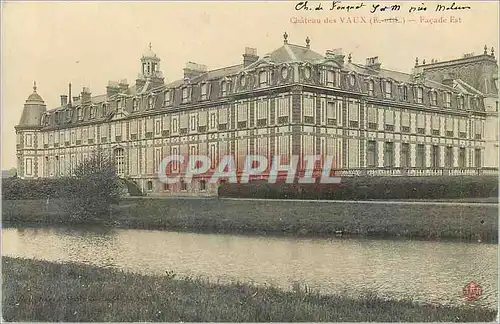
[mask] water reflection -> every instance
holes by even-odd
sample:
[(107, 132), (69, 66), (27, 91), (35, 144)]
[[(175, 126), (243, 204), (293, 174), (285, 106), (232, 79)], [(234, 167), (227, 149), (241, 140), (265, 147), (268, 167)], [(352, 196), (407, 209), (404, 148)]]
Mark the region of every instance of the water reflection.
[(254, 237), (138, 230), (109, 230), (101, 228), (96, 230), (84, 229), (2, 229), (3, 254), (8, 255), (43, 259), (51, 261), (72, 261), (101, 266), (116, 267), (140, 273), (163, 275), (167, 269), (182, 275), (190, 275), (206, 277), (224, 282), (237, 280), (262, 284), (267, 283), (287, 288), (298, 282), (323, 292), (337, 293), (345, 291), (355, 296), (367, 290), (374, 290), (382, 296), (400, 298), (411, 297), (417, 300), (445, 304), (458, 304), (466, 302), (460, 297), (463, 286), (473, 280), (481, 284), (484, 292), (478, 304), (496, 307), (498, 286), (497, 245), (444, 242), (404, 241), (350, 239), (305, 239)]

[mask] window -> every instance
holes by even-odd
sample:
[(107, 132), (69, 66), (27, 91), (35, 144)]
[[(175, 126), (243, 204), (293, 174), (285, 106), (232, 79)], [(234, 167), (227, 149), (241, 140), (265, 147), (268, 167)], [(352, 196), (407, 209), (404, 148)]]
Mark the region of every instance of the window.
[(210, 122), (210, 129), (215, 129), (216, 127), (216, 113), (210, 113), (210, 118), (209, 116)]
[(119, 176), (123, 176), (124, 172), (124, 149), (120, 148), (119, 148), (115, 150), (115, 159), (116, 171)]
[(458, 166), (461, 168), (464, 168), (466, 164), (466, 149), (464, 148), (459, 148), (458, 162)]
[(437, 136), (441, 135), (440, 134), (440, 117), (438, 116), (432, 116), (431, 119), (431, 121), (432, 135)]
[(451, 94), (449, 92), (445, 92), (444, 96), (445, 98), (445, 108), (451, 108)]
[(222, 97), (227, 96), (227, 82), (223, 81), (222, 83), (221, 81), (221, 95)]
[(425, 166), (425, 145), (423, 144), (417, 144), (416, 151), (416, 167), (420, 168), (424, 168)]
[(314, 124), (314, 113), (315, 103), (314, 98), (304, 98), (303, 113), (303, 122), (309, 124)]
[(171, 98), (170, 94), (170, 90), (165, 90), (164, 93), (164, 106), (166, 106), (170, 105)]
[(81, 108), (77, 108), (77, 116), (78, 120), (81, 120), (79, 121), (83, 120), (83, 109)]
[(384, 166), (387, 167), (393, 167), (394, 165), (394, 143), (390, 142), (386, 142), (384, 148)]
[(185, 88), (182, 88), (182, 103), (184, 103), (188, 102), (189, 93), (189, 89), (187, 87), (183, 87)]
[(376, 167), (377, 165), (377, 158), (376, 141), (368, 141), (367, 144), (367, 166), (370, 167)]
[(430, 94), (431, 98), (431, 105), (436, 106), (437, 106), (437, 92), (434, 90), (432, 90)]
[(326, 117), (327, 121), (327, 125), (335, 125), (337, 124), (336, 111), (336, 103), (334, 102), (327, 102)]
[(373, 96), (374, 94), (374, 82), (373, 80), (369, 80), (368, 85), (368, 95)]
[(268, 112), (267, 101), (262, 100), (257, 102), (257, 126), (266, 126), (267, 124)]
[(147, 184), (147, 189), (148, 191), (152, 191), (153, 189), (153, 185), (152, 181), (148, 181)]
[(417, 90), (417, 94), (416, 103), (423, 103), (423, 89), (422, 87), (418, 87)]
[(481, 120), (476, 120), (475, 123), (474, 128), (475, 134), (474, 138), (477, 140), (480, 140), (482, 138), (483, 128), (483, 124)]
[(164, 183), (163, 186), (163, 190), (165, 191), (169, 191), (169, 184), (168, 183)]
[(31, 158), (27, 158), (26, 161), (25, 174), (28, 175), (32, 175), (32, 160)]
[(326, 83), (328, 87), (333, 87), (335, 84), (335, 72), (330, 70), (328, 70), (326, 76)]
[(360, 127), (359, 126), (359, 103), (358, 103), (354, 101), (350, 101), (348, 102), (349, 112), (348, 110), (349, 116), (349, 127), (354, 128)]
[(150, 97), (149, 95), (148, 102), (148, 109), (153, 109), (154, 107), (154, 99), (152, 95)]
[(201, 91), (201, 100), (207, 100), (207, 96), (208, 90), (207, 92), (208, 85), (205, 83), (204, 82), (201, 86), (200, 93)]
[(467, 121), (464, 119), (460, 119), (459, 122), (459, 138), (467, 138), (467, 129), (466, 131), (467, 125)]
[(377, 108), (373, 107), (368, 107), (367, 112), (367, 123), (368, 129), (375, 130), (378, 128), (377, 125)]
[(187, 185), (185, 181), (184, 180), (180, 180), (181, 190), (182, 191), (187, 191)]
[(192, 131), (196, 131), (197, 129), (197, 117), (196, 115), (192, 115), (191, 117), (190, 115), (190, 130)]
[(474, 152), (475, 157), (474, 161), (475, 165), (476, 168), (480, 168), (481, 166), (481, 149), (475, 149)]
[(155, 135), (159, 136), (161, 133), (161, 122), (160, 120), (156, 120), (155, 125)]
[(267, 71), (262, 71), (260, 72), (259, 73), (259, 85), (261, 86), (265, 86), (267, 83)]
[(138, 106), (139, 102), (137, 98), (134, 98), (133, 101), (133, 111), (138, 111)]
[(405, 84), (402, 89), (402, 100), (404, 101), (408, 101), (408, 88)]
[(440, 150), (439, 146), (435, 145), (432, 146), (431, 157), (431, 167), (436, 168), (438, 168), (440, 163), (440, 154), (439, 150)]
[(199, 184), (200, 186), (200, 191), (205, 191), (206, 189), (206, 181), (204, 180), (200, 180)]
[(465, 99), (463, 95), (460, 95), (458, 99), (458, 108), (462, 110), (465, 108)]
[(401, 132), (405, 133), (409, 133), (410, 131), (410, 116), (409, 112), (405, 111), (404, 110), (401, 114)]
[(400, 164), (402, 168), (406, 168), (410, 167), (410, 148), (408, 143), (402, 143), (401, 145)]
[(392, 82), (390, 81), (385, 81), (385, 98), (390, 99), (392, 96)]
[(452, 117), (447, 117), (445, 121), (446, 125), (446, 136), (448, 137), (452, 137), (454, 136), (453, 125), (453, 121)]
[(33, 142), (32, 138), (33, 138), (32, 134), (26, 134), (26, 147), (31, 147), (33, 146)]
[(76, 141), (76, 136), (75, 131), (72, 131), (71, 134), (71, 144), (74, 145)]
[(445, 167), (453, 167), (453, 147), (449, 146), (445, 148)]
[(385, 112), (385, 130), (388, 131), (394, 131), (394, 111), (390, 109), (386, 109)]
[(101, 117), (106, 117), (107, 115), (107, 104), (103, 103), (105, 104), (102, 104), (102, 111), (101, 109), (102, 114)]

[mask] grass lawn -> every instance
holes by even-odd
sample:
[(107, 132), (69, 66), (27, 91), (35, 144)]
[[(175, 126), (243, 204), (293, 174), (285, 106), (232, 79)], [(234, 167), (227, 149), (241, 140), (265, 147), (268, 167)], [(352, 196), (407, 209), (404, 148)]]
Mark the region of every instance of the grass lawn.
[(299, 288), (292, 292), (287, 292), (271, 287), (258, 287), (242, 284), (220, 285), (190, 278), (178, 279), (172, 274), (161, 277), (140, 275), (76, 264), (57, 264), (48, 262), (2, 257), (3, 297), (3, 318), (7, 321), (78, 321), (87, 322), (130, 321), (143, 322), (150, 321), (173, 322), (177, 321), (190, 322), (232, 322), (307, 321), (312, 322), (333, 321), (422, 322), (438, 321), (455, 322), (483, 322), (495, 320), (496, 310), (466, 306), (456, 307), (417, 304), (409, 300), (399, 301), (383, 300), (369, 293), (356, 299), (333, 296), (321, 295)]

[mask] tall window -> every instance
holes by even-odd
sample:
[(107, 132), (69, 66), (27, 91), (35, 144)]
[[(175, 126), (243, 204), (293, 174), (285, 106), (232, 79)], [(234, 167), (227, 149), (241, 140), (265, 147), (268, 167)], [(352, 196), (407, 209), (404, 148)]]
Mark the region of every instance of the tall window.
[(451, 108), (451, 94), (449, 92), (445, 92), (445, 107), (447, 108)]
[(386, 142), (384, 148), (384, 166), (387, 167), (393, 167), (394, 165), (394, 143), (390, 142)]
[(210, 113), (209, 117), (210, 129), (215, 129), (216, 127), (216, 113), (214, 112), (215, 113)]
[(410, 148), (408, 143), (402, 143), (401, 146), (401, 167), (405, 168), (410, 167)]
[(374, 94), (374, 82), (373, 80), (369, 80), (368, 85), (368, 95), (373, 96)]
[(402, 97), (403, 101), (408, 101), (408, 88), (405, 84), (402, 89)]
[(192, 115), (191, 117), (190, 115), (190, 130), (192, 131), (196, 131), (197, 129), (197, 117), (196, 115)]
[(480, 168), (482, 164), (481, 161), (481, 149), (475, 149), (474, 151), (475, 155), (475, 159), (474, 160), (475, 166), (476, 168)]
[(460, 168), (464, 168), (466, 164), (466, 149), (464, 148), (460, 148), (459, 150), (458, 161), (458, 165)]
[(436, 106), (437, 104), (437, 92), (434, 90), (432, 90), (430, 96), (431, 94), (431, 105), (432, 105)]
[(116, 171), (119, 176), (123, 176), (124, 174), (124, 150), (125, 149), (119, 148), (115, 150), (115, 155)]
[(431, 167), (435, 168), (439, 167), (440, 159), (440, 150), (439, 146), (435, 145), (432, 146), (431, 157)]
[(33, 146), (33, 142), (32, 138), (33, 138), (32, 134), (26, 134), (26, 147), (31, 147)]
[(460, 95), (458, 99), (458, 108), (462, 110), (464, 109), (465, 105), (465, 99), (463, 95)]
[(392, 96), (392, 82), (390, 81), (385, 81), (385, 98), (386, 98), (390, 99)]
[(453, 148), (449, 146), (450, 147), (446, 147), (445, 154), (445, 167), (453, 167)]
[(420, 168), (424, 168), (425, 166), (425, 145), (423, 144), (417, 144), (416, 151), (416, 167)]
[(417, 95), (416, 102), (419, 103), (423, 103), (423, 89), (422, 87), (418, 87), (417, 90)]
[(376, 167), (377, 165), (377, 158), (376, 141), (368, 141), (367, 144), (367, 166), (370, 167)]

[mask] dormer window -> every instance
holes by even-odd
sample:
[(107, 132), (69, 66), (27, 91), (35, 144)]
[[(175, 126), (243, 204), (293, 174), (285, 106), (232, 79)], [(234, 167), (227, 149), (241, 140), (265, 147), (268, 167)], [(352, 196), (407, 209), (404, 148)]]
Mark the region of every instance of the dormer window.
[(284, 79), (288, 78), (288, 68), (287, 66), (283, 66), (281, 69), (281, 77)]
[(335, 84), (335, 72), (331, 70), (328, 70), (326, 74), (326, 83), (327, 87), (333, 87)]
[(208, 87), (207, 83), (203, 83), (200, 88), (200, 99), (203, 100), (207, 100), (208, 94)]
[(348, 77), (348, 81), (350, 86), (353, 87), (355, 86), (356, 82), (356, 78), (354, 74), (352, 73), (350, 73)]
[(417, 95), (416, 102), (419, 103), (423, 103), (423, 89), (422, 87), (418, 87), (417, 90)]
[(153, 95), (150, 95), (148, 99), (148, 109), (153, 109), (154, 107), (154, 100)]
[(55, 123), (58, 124), (59, 124), (60, 120), (59, 119), (59, 112), (55, 112)]
[(133, 106), (132, 110), (134, 111), (138, 111), (138, 106), (139, 102), (137, 98), (134, 98), (133, 101)]
[(170, 105), (170, 90), (165, 90), (164, 93), (164, 104), (165, 106)]
[(311, 77), (311, 67), (309, 66), (307, 66), (304, 71), (304, 76), (307, 80), (308, 79)]
[(385, 98), (390, 99), (392, 96), (392, 82), (390, 81), (385, 81)]
[(477, 109), (478, 103), (478, 101), (476, 97), (472, 97), (474, 98), (471, 98), (471, 105), (473, 110)]
[(408, 87), (407, 85), (403, 85), (402, 90), (402, 97), (403, 101), (408, 101)]
[(83, 120), (83, 110), (82, 108), (78, 108), (77, 111), (77, 116), (78, 120)]
[(464, 109), (465, 105), (465, 99), (463, 95), (460, 95), (458, 99), (458, 108), (460, 109)]
[(227, 83), (226, 81), (222, 81), (221, 84), (221, 96), (223, 97), (227, 95)]
[(451, 93), (447, 92), (444, 93), (445, 103), (445, 107), (447, 108), (451, 108)]
[(187, 87), (183, 87), (185, 88), (182, 88), (182, 103), (184, 103), (188, 102), (189, 89)]
[(121, 110), (123, 109), (122, 104), (122, 100), (120, 99), (118, 99), (116, 103), (117, 110)]
[(368, 83), (368, 95), (373, 96), (374, 94), (374, 82), (373, 80), (369, 80)]
[(265, 86), (267, 83), (267, 71), (262, 71), (260, 72), (259, 73), (259, 85), (261, 86)]
[(434, 90), (433, 89), (430, 93), (431, 100), (429, 101), (431, 101), (431, 105), (436, 106), (437, 106), (437, 92)]
[(107, 113), (107, 106), (104, 102), (104, 104), (102, 104), (102, 117), (105, 117)]

